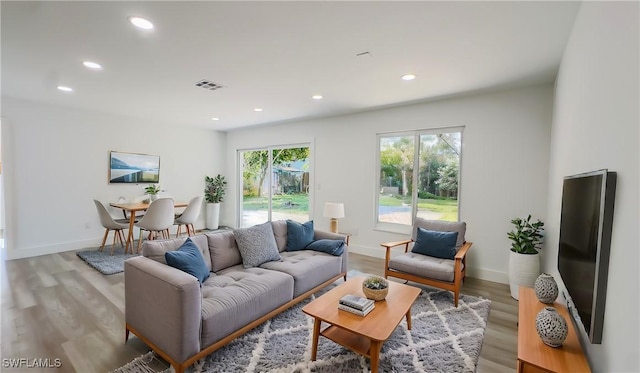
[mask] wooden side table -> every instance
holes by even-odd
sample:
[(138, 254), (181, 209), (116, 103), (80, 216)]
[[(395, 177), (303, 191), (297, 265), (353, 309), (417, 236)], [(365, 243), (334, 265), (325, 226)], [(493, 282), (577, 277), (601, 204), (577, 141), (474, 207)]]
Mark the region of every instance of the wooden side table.
[(560, 315), (564, 317), (568, 325), (568, 334), (567, 338), (562, 346), (555, 348), (545, 345), (537, 333), (535, 322), (538, 312), (548, 305), (544, 304), (538, 300), (533, 289), (521, 286), (519, 290), (518, 340), (517, 373), (544, 372), (575, 372), (586, 373), (591, 371), (582, 349), (571, 318), (565, 306), (557, 302), (553, 304)]

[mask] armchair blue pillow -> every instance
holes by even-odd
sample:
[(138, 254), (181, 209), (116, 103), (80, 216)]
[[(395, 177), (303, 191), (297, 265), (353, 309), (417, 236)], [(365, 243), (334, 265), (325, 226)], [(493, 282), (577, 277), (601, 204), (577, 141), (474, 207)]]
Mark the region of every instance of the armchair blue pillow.
[(417, 230), (416, 240), (411, 252), (444, 259), (454, 259), (456, 252), (456, 243), (458, 236), (458, 232), (445, 232), (428, 230), (418, 227)]
[(165, 259), (168, 265), (181, 270), (197, 278), (201, 285), (210, 275), (209, 270), (204, 261), (204, 259), (198, 248), (189, 237), (188, 237), (181, 247), (175, 251), (169, 251), (165, 253)]
[(313, 221), (309, 221), (303, 224), (292, 220), (287, 220), (287, 236), (286, 251), (293, 251), (302, 250), (306, 248), (314, 239), (314, 228)]

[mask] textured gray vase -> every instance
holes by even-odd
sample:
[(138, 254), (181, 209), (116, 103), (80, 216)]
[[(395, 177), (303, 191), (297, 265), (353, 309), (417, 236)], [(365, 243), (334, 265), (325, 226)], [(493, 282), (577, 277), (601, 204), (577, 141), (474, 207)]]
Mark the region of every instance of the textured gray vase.
[(543, 273), (535, 280), (534, 287), (535, 293), (540, 302), (547, 304), (553, 304), (557, 298), (559, 293), (557, 284), (553, 276), (547, 273)]
[(546, 345), (553, 347), (560, 347), (564, 342), (568, 333), (568, 326), (566, 320), (559, 314), (555, 308), (551, 307), (545, 307), (537, 314), (536, 321), (536, 328), (539, 336)]

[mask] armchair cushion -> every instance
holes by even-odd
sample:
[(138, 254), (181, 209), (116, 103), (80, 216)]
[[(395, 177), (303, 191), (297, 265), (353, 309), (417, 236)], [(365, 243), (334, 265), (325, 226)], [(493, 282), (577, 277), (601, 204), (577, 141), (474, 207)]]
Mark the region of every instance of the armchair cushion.
[(466, 222), (451, 222), (445, 221), (429, 220), (421, 218), (416, 218), (414, 222), (412, 235), (412, 239), (415, 241), (417, 237), (417, 227), (421, 228), (434, 231), (449, 232), (458, 232), (458, 235), (456, 243), (456, 250), (460, 249), (466, 240), (465, 238), (466, 228)]
[(445, 259), (454, 259), (456, 252), (456, 243), (458, 235), (458, 232), (445, 232), (428, 230), (418, 227), (416, 240), (411, 251), (417, 253), (429, 256)]
[(257, 267), (265, 262), (274, 261), (280, 261), (281, 257), (278, 249), (271, 222), (267, 222), (262, 224), (253, 226), (248, 228), (239, 228), (234, 230), (234, 233), (238, 248), (241, 254), (244, 268), (248, 268)]
[(314, 238), (314, 226), (313, 221), (309, 221), (303, 224), (289, 219), (286, 220), (287, 228), (287, 235), (286, 250), (291, 251), (302, 250), (306, 248), (306, 246), (313, 242)]
[(411, 252), (396, 257), (390, 260), (388, 265), (390, 270), (408, 273), (421, 277), (426, 278), (449, 282), (454, 282), (454, 277), (455, 261), (446, 259), (437, 258)]
[(196, 245), (192, 242), (190, 238), (187, 238), (181, 247), (175, 251), (167, 251), (165, 254), (166, 263), (170, 266), (181, 270), (197, 278), (201, 285), (210, 275), (209, 270), (200, 251)]

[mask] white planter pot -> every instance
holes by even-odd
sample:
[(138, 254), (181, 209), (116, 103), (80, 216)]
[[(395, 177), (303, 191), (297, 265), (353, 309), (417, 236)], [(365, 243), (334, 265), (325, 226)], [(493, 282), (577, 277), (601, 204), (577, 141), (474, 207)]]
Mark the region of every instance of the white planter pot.
[(206, 203), (206, 229), (219, 229), (219, 219), (220, 207), (220, 203)]
[(524, 254), (516, 253), (510, 250), (509, 267), (509, 276), (510, 292), (512, 297), (517, 300), (519, 299), (519, 287), (524, 286), (534, 288), (535, 281), (540, 274), (539, 254)]

